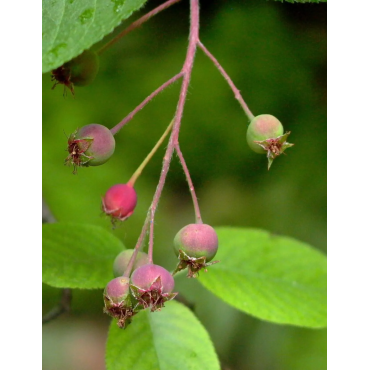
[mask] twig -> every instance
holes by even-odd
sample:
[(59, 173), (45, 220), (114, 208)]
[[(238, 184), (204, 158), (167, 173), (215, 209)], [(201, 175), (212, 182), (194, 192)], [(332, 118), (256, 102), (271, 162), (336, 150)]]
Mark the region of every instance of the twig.
[(154, 195), (152, 203), (149, 210), (150, 214), (150, 229), (148, 255), (151, 260), (153, 251), (153, 242), (154, 234), (153, 230), (154, 224), (154, 217), (165, 182), (174, 150), (175, 147), (178, 143), (178, 139), (185, 102), (186, 96), (188, 90), (198, 39), (199, 41), (199, 0), (190, 0), (190, 32), (189, 43), (185, 61), (183, 66), (182, 71), (184, 77), (182, 83), (179, 100), (174, 120), (174, 124), (168, 146), (164, 158), (160, 177), (158, 185)]
[(239, 91), (229, 76), (224, 69), (217, 60), (200, 41), (199, 39), (198, 41), (198, 45), (203, 51), (211, 60), (215, 65), (226, 80), (230, 87), (234, 93), (236, 99), (240, 104), (247, 116), (250, 121), (254, 118), (254, 116), (243, 99)]
[(190, 173), (188, 169), (184, 158), (180, 149), (179, 142), (175, 147), (177, 154), (179, 158), (185, 174), (187, 182), (188, 182), (189, 188), (192, 198), (196, 219), (196, 223), (201, 224), (202, 220), (199, 206), (194, 187), (191, 178)]
[(156, 90), (152, 93), (140, 104), (128, 115), (120, 122), (110, 130), (113, 135), (114, 135), (127, 123), (133, 118), (135, 114), (141, 110), (147, 104), (157, 95), (167, 87), (173, 83), (177, 80), (181, 78), (184, 74), (183, 72), (180, 72), (162, 85)]
[(72, 298), (72, 293), (71, 289), (63, 289), (62, 291), (62, 295), (60, 303), (43, 316), (42, 320), (42, 324), (44, 324), (51, 321), (55, 319), (65, 312), (67, 312), (70, 310), (70, 306)]

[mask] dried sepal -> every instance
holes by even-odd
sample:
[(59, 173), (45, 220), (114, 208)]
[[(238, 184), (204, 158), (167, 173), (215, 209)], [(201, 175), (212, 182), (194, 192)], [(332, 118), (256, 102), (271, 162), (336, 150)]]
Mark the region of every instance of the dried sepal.
[(77, 167), (82, 166), (88, 166), (88, 162), (94, 158), (94, 157), (86, 154), (86, 152), (90, 147), (93, 141), (93, 138), (85, 137), (87, 138), (76, 138), (77, 130), (71, 134), (68, 139), (68, 145), (67, 150), (69, 154), (65, 160), (65, 165), (72, 166), (74, 167), (73, 174), (77, 174)]
[(178, 293), (164, 293), (161, 278), (159, 275), (153, 282), (149, 288), (150, 289), (145, 289), (132, 285), (130, 286), (132, 294), (137, 301), (137, 308), (142, 309), (150, 308), (152, 312), (159, 310), (164, 307), (164, 303), (175, 298)]
[(178, 272), (187, 268), (188, 268), (188, 272), (187, 277), (190, 278), (195, 278), (199, 276), (199, 271), (203, 269), (206, 273), (207, 271), (206, 267), (207, 267), (214, 264), (220, 262), (218, 261), (206, 262), (206, 258), (205, 256), (197, 258), (188, 256), (183, 250), (179, 249), (179, 254), (178, 259), (180, 260), (174, 271), (171, 275), (175, 275)]
[(103, 312), (107, 314), (113, 318), (117, 319), (117, 325), (121, 328), (125, 329), (127, 325), (129, 325), (132, 321), (132, 317), (137, 314), (138, 311), (134, 310), (133, 303), (129, 296), (123, 301), (117, 303), (112, 300), (108, 295), (105, 294), (103, 295), (105, 308), (104, 306)]
[(286, 141), (291, 132), (286, 132), (286, 133), (282, 135), (275, 138), (272, 138), (261, 141), (254, 141), (254, 144), (255, 143), (264, 149), (267, 153), (268, 165), (268, 169), (270, 169), (274, 159), (281, 154), (288, 148), (292, 147), (295, 144), (289, 143)]
[(51, 71), (51, 81), (55, 83), (52, 87), (53, 91), (58, 84), (64, 85), (64, 89), (63, 96), (67, 96), (67, 87), (71, 92), (73, 96), (74, 94), (74, 85), (72, 81), (71, 80), (72, 75), (71, 74), (71, 70), (67, 65), (63, 65)]

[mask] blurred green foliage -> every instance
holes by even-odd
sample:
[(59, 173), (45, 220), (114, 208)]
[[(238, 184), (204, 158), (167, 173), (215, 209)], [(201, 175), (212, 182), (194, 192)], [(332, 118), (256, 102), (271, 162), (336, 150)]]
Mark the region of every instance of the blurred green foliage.
[[(180, 134), (180, 144), (192, 177), (200, 204), (203, 220), (213, 226), (235, 226), (263, 228), (274, 233), (293, 237), (326, 251), (326, 4), (295, 4), (259, 1), (218, 0), (211, 2), (201, 1), (201, 40), (216, 57), (234, 81), (254, 114), (272, 113), (283, 123), (285, 130), (293, 131), (289, 140), (296, 145), (277, 160), (267, 172), (267, 159), (249, 150), (245, 139), (247, 119), (228, 86), (213, 64), (198, 50)], [(43, 76), (43, 195), (58, 221), (85, 222), (112, 230), (109, 220), (101, 215), (100, 207), (101, 197), (111, 185), (126, 182), (164, 131), (175, 112), (180, 83), (176, 83), (158, 96), (116, 135), (117, 145), (115, 154), (104, 166), (78, 169), (78, 175), (72, 175), (72, 169), (62, 165), (66, 154), (66, 137), (78, 127), (91, 123), (101, 123), (111, 128), (136, 107), (145, 97), (180, 70), (186, 53), (188, 33), (188, 2), (184, 1), (161, 13), (100, 56), (100, 72), (93, 84), (84, 88), (76, 88), (76, 97), (64, 97), (61, 85), (52, 91), (49, 73)], [(326, 331), (303, 329), (261, 322), (230, 307), (207, 291), (196, 281), (180, 276), (177, 280), (177, 291), (192, 307), (209, 332), (225, 369), (258, 370), (320, 370), (326, 368)], [(88, 358), (96, 344), (95, 355), (104, 355), (104, 342), (110, 319), (102, 314), (102, 291), (74, 291), (71, 314), (44, 326), (44, 369), (102, 369), (102, 362)], [(169, 269), (175, 266), (176, 258), (172, 251), (172, 238), (181, 227), (194, 221), (192, 204), (183, 172), (178, 159), (174, 156), (156, 216), (154, 261)], [(130, 249), (135, 245), (158, 181), (164, 151), (162, 147), (137, 181), (138, 205), (133, 216), (112, 232)], [(43, 308), (46, 312), (58, 301), (58, 290), (44, 286)], [(114, 34), (138, 17), (162, 2), (150, 1), (145, 8), (123, 23)], [(81, 344), (80, 361), (74, 361), (67, 343), (72, 347), (73, 340)], [(87, 328), (103, 340), (92, 343), (89, 351), (85, 348), (93, 339), (89, 333), (83, 342), (76, 333), (86, 333)]]

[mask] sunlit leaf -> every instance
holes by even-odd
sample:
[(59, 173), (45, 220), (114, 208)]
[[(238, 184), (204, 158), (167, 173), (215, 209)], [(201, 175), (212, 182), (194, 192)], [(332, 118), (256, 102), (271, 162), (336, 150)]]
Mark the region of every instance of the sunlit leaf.
[(319, 328), (326, 326), (326, 257), (320, 252), (306, 244), (291, 238), (273, 235), (265, 231), (260, 230), (236, 228), (216, 228), (219, 239), (219, 250), (216, 257), (220, 262), (209, 268), (207, 273), (202, 273), (199, 279), (204, 286), (220, 298), (235, 308), (261, 319), (277, 323)]

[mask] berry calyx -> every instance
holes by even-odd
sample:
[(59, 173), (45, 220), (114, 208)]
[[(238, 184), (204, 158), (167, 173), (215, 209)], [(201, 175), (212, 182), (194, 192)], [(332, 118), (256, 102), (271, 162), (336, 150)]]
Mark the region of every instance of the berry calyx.
[(83, 127), (70, 135), (68, 139), (68, 149), (69, 154), (65, 161), (65, 165), (73, 165), (74, 169), (73, 173), (77, 173), (77, 167), (82, 166), (97, 166), (106, 163), (115, 151), (115, 141), (114, 137), (108, 128), (99, 124), (90, 124)]
[(130, 293), (130, 283), (129, 278), (125, 277), (117, 277), (109, 282), (105, 288), (103, 293), (104, 303), (104, 312), (114, 318), (118, 319), (117, 325), (121, 328), (125, 328), (127, 324), (131, 323), (131, 318), (137, 313), (133, 307), (134, 300)]
[(180, 230), (176, 235), (174, 239), (174, 250), (180, 261), (173, 274), (183, 269), (188, 268), (188, 277), (196, 277), (201, 269), (218, 262), (219, 261), (210, 262), (216, 254), (218, 249), (218, 238), (214, 229), (210, 226), (206, 224), (189, 224)]
[(284, 131), (283, 126), (277, 118), (268, 114), (263, 114), (253, 118), (248, 127), (247, 132), (247, 142), (250, 148), (257, 153), (262, 154), (267, 154), (268, 162), (268, 169), (269, 169), (274, 159), (281, 154), (288, 148), (294, 145), (290, 143), (286, 142), (288, 135), (289, 137), (290, 132), (283, 134)]
[(132, 215), (136, 206), (137, 202), (137, 196), (136, 192), (133, 187), (129, 184), (117, 184), (108, 189), (105, 195), (102, 199), (102, 206), (104, 213), (111, 217), (113, 223), (118, 220), (123, 221)]
[(148, 264), (140, 267), (134, 271), (131, 277), (131, 290), (133, 295), (144, 309), (150, 307), (151, 311), (159, 310), (163, 307), (165, 302), (174, 298), (178, 293), (171, 293), (174, 288), (174, 279), (170, 272), (161, 266), (153, 264)]
[[(125, 272), (128, 264), (134, 251), (134, 249), (127, 249), (118, 254), (114, 261), (113, 266), (113, 273), (115, 277), (123, 276)], [(147, 253), (139, 251), (135, 259), (135, 260), (132, 271), (133, 271), (140, 267), (149, 263), (149, 258), (147, 254)]]
[(88, 85), (93, 82), (98, 72), (99, 66), (99, 62), (98, 55), (94, 52), (87, 50), (78, 56), (74, 58), (68, 62), (57, 68), (52, 71), (52, 75), (51, 79), (55, 82), (52, 88), (53, 90), (57, 84), (61, 84), (70, 90), (74, 96), (74, 86), (84, 86)]

